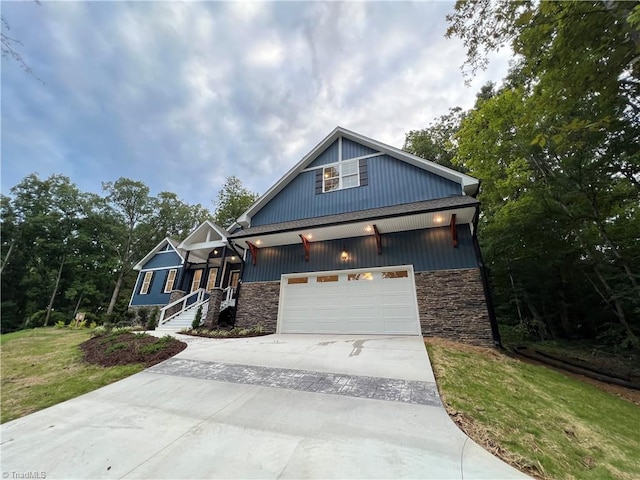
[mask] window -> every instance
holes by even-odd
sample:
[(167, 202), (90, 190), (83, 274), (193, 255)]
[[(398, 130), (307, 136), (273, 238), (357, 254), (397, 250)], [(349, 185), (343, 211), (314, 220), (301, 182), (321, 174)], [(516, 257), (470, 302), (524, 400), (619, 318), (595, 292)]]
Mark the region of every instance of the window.
[(193, 279), (192, 281), (190, 293), (191, 293), (198, 289), (199, 287), (202, 276), (203, 270), (199, 269), (194, 271)]
[(215, 286), (218, 270), (217, 268), (211, 268), (209, 272), (207, 282), (206, 291), (208, 292), (212, 290)]
[(239, 278), (239, 271), (232, 271), (230, 275), (230, 286), (234, 289), (236, 289), (238, 284)]
[(153, 276), (153, 271), (149, 271), (145, 273), (142, 284), (140, 290), (140, 294), (148, 294)]
[(327, 192), (360, 186), (359, 164), (358, 160), (353, 160), (349, 161), (346, 161), (323, 168), (323, 192)]
[(292, 278), (288, 278), (287, 281), (287, 282), (289, 285), (294, 284), (304, 284), (308, 283), (308, 278), (306, 277), (296, 277)]
[(176, 269), (173, 269), (169, 270), (165, 284), (164, 293), (170, 293), (173, 289), (177, 271)]
[(366, 272), (364, 273), (349, 274), (348, 277), (348, 281), (369, 280), (369, 281), (373, 280), (373, 274), (370, 272)]
[(383, 272), (382, 274), (382, 278), (384, 279), (395, 278), (404, 278), (408, 277), (408, 272), (406, 271), (391, 271), (387, 272)]
[(338, 275), (328, 275), (326, 276), (318, 276), (316, 280), (316, 281), (320, 283), (333, 282), (337, 282), (338, 280)]

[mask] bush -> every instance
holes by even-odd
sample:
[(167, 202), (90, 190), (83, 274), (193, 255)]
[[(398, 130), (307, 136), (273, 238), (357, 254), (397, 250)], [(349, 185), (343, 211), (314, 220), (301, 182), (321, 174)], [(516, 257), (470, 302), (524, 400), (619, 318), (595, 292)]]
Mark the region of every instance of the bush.
[(202, 318), (202, 305), (200, 305), (197, 310), (196, 314), (192, 323), (192, 328), (195, 329), (199, 328), (201, 324)]
[(155, 330), (157, 326), (157, 321), (156, 317), (152, 316), (150, 316), (147, 321), (146, 324), (146, 329), (149, 330)]
[(148, 324), (150, 317), (150, 313), (148, 308), (146, 307), (142, 307), (137, 310), (137, 313), (140, 324), (144, 325)]
[(63, 321), (57, 321), (54, 326), (56, 328), (64, 328), (66, 327), (66, 323)]
[(110, 330), (106, 326), (102, 325), (94, 328), (92, 332), (92, 337), (96, 337), (101, 336), (107, 334)]

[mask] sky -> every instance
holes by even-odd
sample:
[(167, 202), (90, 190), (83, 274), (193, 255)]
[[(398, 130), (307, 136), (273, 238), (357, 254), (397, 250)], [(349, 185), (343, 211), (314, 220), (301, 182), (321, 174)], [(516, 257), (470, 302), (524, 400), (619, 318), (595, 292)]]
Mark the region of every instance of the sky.
[(36, 171), (43, 179), (52, 174), (65, 174), (83, 191), (100, 193), (102, 183), (125, 177), (146, 183), (154, 196), (163, 191), (175, 192), (185, 202), (213, 209), (212, 203), (227, 176), (236, 175), (248, 189), (261, 195), (338, 125), (401, 149), (408, 131), (421, 129), (454, 106), (470, 109), (481, 86), (489, 80), (499, 82), (507, 72), (509, 56), (505, 51), (494, 56), (487, 70), (478, 74), (468, 87), (460, 69), (466, 54), (460, 39), (445, 39), (446, 15), (453, 10), (453, 2), (71, 2), (1, 2), (2, 15), (11, 27), (7, 34), (23, 43), (16, 48), (34, 73), (27, 75), (13, 59), (3, 57), (1, 75), (1, 193), (6, 194), (27, 175)]

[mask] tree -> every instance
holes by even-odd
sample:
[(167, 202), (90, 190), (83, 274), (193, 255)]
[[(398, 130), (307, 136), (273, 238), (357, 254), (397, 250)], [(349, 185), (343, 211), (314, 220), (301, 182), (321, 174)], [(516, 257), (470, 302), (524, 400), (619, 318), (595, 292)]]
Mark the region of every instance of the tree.
[(148, 222), (153, 209), (153, 200), (149, 195), (149, 188), (143, 183), (120, 177), (116, 182), (103, 183), (103, 190), (107, 193), (104, 214), (110, 221), (103, 226), (104, 230), (103, 237), (117, 258), (117, 263), (115, 267), (116, 281), (106, 314), (111, 314), (114, 309), (126, 275), (131, 272), (135, 261), (140, 258), (153, 246), (150, 239), (144, 235), (138, 235), (139, 231), (144, 229), (143, 224)]
[[(457, 134), (458, 150), (453, 162), (484, 181), (480, 197), (484, 207), (482, 241), (497, 269), (495, 283), (521, 314), (534, 316), (547, 330), (568, 334), (590, 322), (598, 332), (639, 348), (640, 273), (640, 224), (638, 209), (640, 202), (640, 158), (637, 146), (640, 142), (640, 67), (636, 60), (640, 50), (637, 3), (611, 2), (492, 2), (480, 0), (457, 3), (447, 35), (461, 37), (468, 49), (467, 63), (472, 73), (486, 64), (486, 52), (510, 44), (518, 59), (504, 86), (490, 98), (481, 101), (466, 115)], [(609, 322), (615, 318), (619, 329)]]
[(241, 181), (235, 176), (226, 177), (225, 183), (219, 193), (215, 202), (215, 211), (214, 215), (215, 223), (225, 228), (229, 227), (233, 222), (257, 200), (258, 195), (243, 187)]
[(461, 121), (464, 117), (465, 113), (460, 107), (449, 108), (449, 113), (440, 117), (426, 128), (422, 130), (414, 130), (406, 134), (403, 149), (408, 152), (450, 168), (456, 168), (451, 161), (455, 157), (457, 146), (455, 138), (455, 134), (459, 129)]

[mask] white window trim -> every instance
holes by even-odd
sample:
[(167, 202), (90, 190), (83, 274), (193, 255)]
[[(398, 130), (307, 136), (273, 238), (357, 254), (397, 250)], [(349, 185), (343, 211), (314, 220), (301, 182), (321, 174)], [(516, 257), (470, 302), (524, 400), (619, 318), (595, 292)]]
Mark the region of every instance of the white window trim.
[[(359, 187), (361, 182), (360, 175), (360, 169), (359, 160), (355, 159), (350, 159), (343, 161), (323, 166), (322, 175), (322, 193), (327, 193), (350, 188), (354, 188)], [(351, 185), (346, 188), (343, 184), (343, 179), (345, 175), (343, 175), (343, 166), (347, 164), (353, 164), (354, 162), (356, 165), (356, 173), (351, 173), (347, 176), (357, 175), (357, 185)], [(324, 177), (325, 173), (324, 170), (328, 168), (338, 168), (338, 188), (326, 190), (325, 185), (326, 180), (329, 180)], [(335, 176), (330, 178), (336, 178)]]
[[(195, 269), (194, 272), (192, 280), (191, 285), (190, 293), (192, 293), (198, 289), (199, 287), (200, 289), (200, 283), (202, 279), (204, 269)], [(199, 277), (197, 283), (196, 280), (197, 272), (200, 272)]]
[[(206, 291), (211, 291), (215, 286), (216, 281), (219, 269), (218, 267), (211, 267), (208, 274)], [(214, 273), (215, 271), (215, 274), (212, 280), (212, 274)], [(213, 283), (211, 286), (210, 284), (213, 279)]]
[[(170, 293), (173, 289), (177, 275), (177, 269), (170, 269), (167, 274), (167, 278), (165, 284), (165, 286), (163, 292), (166, 293)], [(168, 288), (169, 286), (169, 280), (172, 273), (173, 271), (173, 277), (171, 280), (170, 288)]]
[[(143, 277), (142, 282), (140, 289), (140, 293), (141, 295), (145, 295), (149, 293), (150, 286), (152, 281), (154, 272), (152, 271), (147, 271)], [(147, 282), (147, 278), (148, 276), (148, 280)]]

